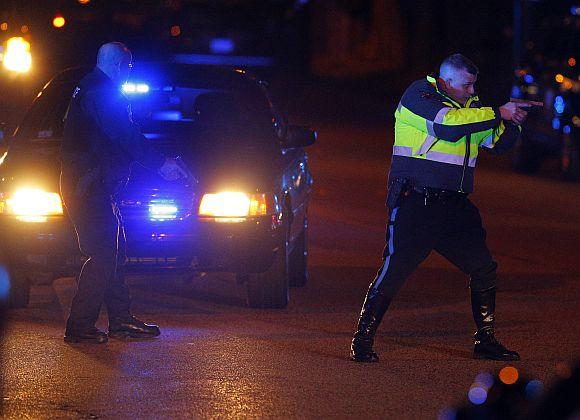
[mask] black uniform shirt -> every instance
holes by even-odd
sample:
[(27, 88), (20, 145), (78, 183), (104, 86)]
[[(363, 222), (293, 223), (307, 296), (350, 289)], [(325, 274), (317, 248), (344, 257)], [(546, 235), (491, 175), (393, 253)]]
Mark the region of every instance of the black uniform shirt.
[(112, 194), (128, 179), (131, 164), (136, 161), (152, 170), (157, 170), (163, 165), (165, 157), (154, 149), (132, 121), (127, 98), (120, 92), (120, 86), (115, 85), (111, 79), (96, 67), (81, 80), (74, 91), (66, 118), (62, 146), (62, 176), (63, 184), (73, 185), (90, 172), (97, 183), (101, 185), (105, 194)]

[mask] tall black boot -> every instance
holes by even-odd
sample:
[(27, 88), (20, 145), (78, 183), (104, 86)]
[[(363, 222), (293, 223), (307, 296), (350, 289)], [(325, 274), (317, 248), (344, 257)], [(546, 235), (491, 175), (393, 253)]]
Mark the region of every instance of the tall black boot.
[(507, 361), (520, 360), (520, 355), (516, 352), (508, 349), (499, 342), (495, 337), (495, 307), (496, 289), (494, 287), (481, 291), (471, 291), (471, 300), (473, 316), (478, 330), (474, 334), (475, 343), (474, 350), (474, 358), (479, 359), (487, 359), (503, 361)]
[(351, 347), (351, 360), (359, 362), (378, 362), (379, 358), (372, 348), (376, 331), (391, 301), (392, 300), (371, 286), (367, 293), (359, 318), (357, 330), (354, 335)]

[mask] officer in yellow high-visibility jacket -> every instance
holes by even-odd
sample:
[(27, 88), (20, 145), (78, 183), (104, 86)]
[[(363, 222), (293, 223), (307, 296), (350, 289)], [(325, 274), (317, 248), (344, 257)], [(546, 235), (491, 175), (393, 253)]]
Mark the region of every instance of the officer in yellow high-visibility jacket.
[(382, 265), (367, 292), (351, 347), (351, 359), (360, 362), (376, 362), (379, 358), (372, 348), (376, 331), (390, 303), (405, 280), (433, 249), (445, 257), (470, 277), (472, 311), (476, 325), (474, 357), (497, 360), (519, 360), (519, 353), (507, 349), (494, 336), (496, 270), (497, 265), (485, 243), (485, 233), (478, 210), (467, 197), (473, 190), (473, 173), (480, 146), (495, 154), (505, 152), (514, 145), (527, 112), (511, 101), (498, 108), (482, 107), (474, 91), (478, 70), (472, 61), (460, 54), (454, 54), (445, 59), (440, 66), (439, 76), (416, 81), (405, 91), (395, 113), (395, 140), (389, 178), (389, 191), (387, 200), (389, 219)]

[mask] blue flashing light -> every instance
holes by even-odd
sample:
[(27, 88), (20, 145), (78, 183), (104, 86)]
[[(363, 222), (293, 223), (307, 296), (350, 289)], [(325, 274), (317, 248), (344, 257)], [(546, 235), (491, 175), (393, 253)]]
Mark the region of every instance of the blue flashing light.
[(524, 77), (525, 82), (529, 84), (530, 84), (534, 82), (534, 79), (532, 75), (528, 74), (527, 73)]
[(10, 276), (8, 271), (7, 268), (2, 265), (0, 265), (0, 301), (6, 301), (9, 295), (10, 289)]
[(521, 90), (519, 86), (513, 86), (511, 92), (511, 97), (516, 98), (521, 98), (522, 94)]
[(559, 114), (561, 114), (564, 112), (565, 108), (565, 102), (562, 96), (556, 96), (555, 100), (554, 101), (554, 107), (555, 111)]
[(555, 117), (552, 121), (552, 128), (555, 130), (559, 130), (560, 128), (560, 119), (557, 117)]
[(571, 130), (571, 129), (570, 125), (565, 125), (563, 128), (563, 133), (566, 134), (570, 134)]
[(233, 40), (228, 38), (213, 38), (210, 43), (210, 52), (213, 54), (231, 54), (235, 48), (235, 44)]
[(173, 220), (177, 218), (178, 208), (175, 204), (173, 200), (152, 200), (149, 205), (149, 216), (150, 220), (161, 221), (169, 220)]
[(129, 83), (129, 82), (122, 85), (122, 89), (124, 93), (129, 94), (143, 94), (148, 93), (150, 89), (149, 85), (142, 83)]
[(470, 390), (468, 394), (468, 397), (471, 402), (476, 405), (480, 405), (484, 403), (486, 401), (487, 397), (487, 392), (485, 388), (479, 386), (475, 386), (470, 389)]
[(160, 111), (154, 112), (151, 116), (153, 120), (164, 121), (180, 121), (184, 118), (183, 117), (182, 113), (180, 111), (170, 110), (166, 110), (164, 111)]

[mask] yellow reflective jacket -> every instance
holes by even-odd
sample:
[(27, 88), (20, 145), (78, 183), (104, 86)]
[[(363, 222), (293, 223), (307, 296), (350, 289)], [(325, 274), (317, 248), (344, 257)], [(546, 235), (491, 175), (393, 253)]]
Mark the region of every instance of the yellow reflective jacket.
[(437, 188), (468, 193), (473, 191), (473, 174), (480, 146), (494, 153), (503, 153), (512, 147), (520, 132), (520, 128), (511, 123), (504, 123), (501, 119), (499, 109), (492, 107), (482, 107), (477, 96), (473, 96), (463, 106), (446, 95), (432, 75), (414, 82), (404, 93), (395, 113), (395, 139), (389, 179), (400, 177), (409, 178), (414, 185)]

